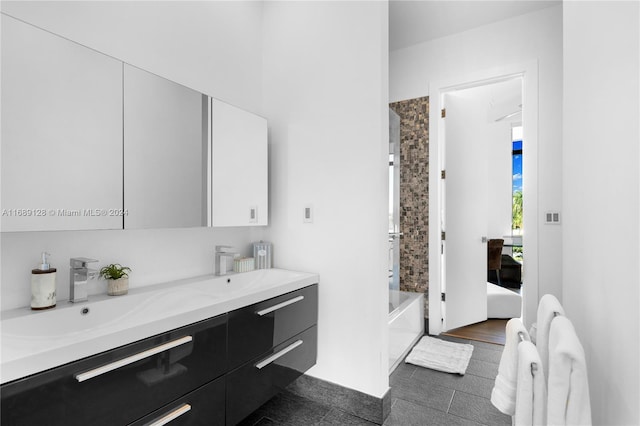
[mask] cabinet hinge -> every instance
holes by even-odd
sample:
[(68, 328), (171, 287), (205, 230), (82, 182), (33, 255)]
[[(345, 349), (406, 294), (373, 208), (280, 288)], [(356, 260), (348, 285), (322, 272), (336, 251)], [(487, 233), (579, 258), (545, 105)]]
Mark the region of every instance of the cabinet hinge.
[(446, 177), (446, 172), (445, 170), (441, 170), (441, 179), (445, 179)]
[(445, 231), (441, 231), (441, 240), (446, 240), (446, 235)]
[(441, 301), (444, 302), (446, 301), (446, 297), (445, 293), (441, 293)]
[(446, 116), (446, 109), (444, 108), (442, 109), (441, 110), (441, 118), (445, 118)]

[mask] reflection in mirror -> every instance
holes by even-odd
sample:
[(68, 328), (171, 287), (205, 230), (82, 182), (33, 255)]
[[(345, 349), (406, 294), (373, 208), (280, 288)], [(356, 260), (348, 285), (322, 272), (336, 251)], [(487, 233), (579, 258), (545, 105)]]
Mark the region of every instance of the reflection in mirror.
[(2, 231), (31, 231), (109, 229), (122, 229), (122, 95), (122, 65), (119, 61), (6, 16), (2, 15), (1, 59), (2, 149), (1, 167), (2, 181)]
[(124, 68), (124, 225), (125, 229), (149, 228), (188, 227), (207, 226), (209, 221), (209, 145), (208, 141), (209, 115), (209, 101), (207, 96), (193, 90), (126, 64)]

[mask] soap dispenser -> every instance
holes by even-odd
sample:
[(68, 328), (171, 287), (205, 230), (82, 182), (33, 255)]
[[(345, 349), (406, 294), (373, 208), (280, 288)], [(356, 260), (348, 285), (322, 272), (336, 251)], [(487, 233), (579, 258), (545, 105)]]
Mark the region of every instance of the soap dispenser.
[(32, 295), (31, 300), (31, 310), (40, 310), (52, 308), (56, 306), (56, 269), (51, 267), (47, 260), (49, 253), (43, 252), (42, 255), (42, 261), (38, 268), (32, 270), (31, 279), (31, 291)]

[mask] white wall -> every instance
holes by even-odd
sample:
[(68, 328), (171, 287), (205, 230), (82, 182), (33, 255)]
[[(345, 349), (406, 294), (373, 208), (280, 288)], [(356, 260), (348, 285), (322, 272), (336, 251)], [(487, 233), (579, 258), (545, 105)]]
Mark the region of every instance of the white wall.
[(487, 235), (491, 238), (500, 238), (511, 235), (512, 220), (513, 180), (512, 165), (513, 159), (512, 123), (522, 121), (522, 114), (517, 114), (511, 117), (505, 118), (505, 116), (517, 111), (522, 103), (522, 79), (518, 78), (487, 86), (488, 93), (486, 103), (487, 112), (485, 122), (493, 134), (486, 139), (488, 162), (488, 213), (488, 231)]
[[(562, 84), (562, 9), (560, 5), (517, 17), (395, 51), (390, 53), (390, 101), (396, 101), (429, 95), (429, 84), (435, 81), (450, 81), (459, 76), (536, 61), (538, 69), (538, 113), (537, 182), (523, 182), (538, 194), (538, 212), (536, 220), (538, 225), (537, 246), (530, 244), (528, 249), (536, 251), (538, 258), (538, 268), (533, 272), (530, 267), (524, 271), (525, 277), (533, 277), (539, 294), (551, 293), (562, 298), (561, 283), (562, 248), (561, 226), (542, 225), (542, 212), (560, 209), (562, 190), (561, 158), (562, 114), (561, 102)], [(534, 314), (537, 300), (528, 301), (530, 312)]]
[[(388, 390), (388, 281), (387, 277), (388, 217), (388, 8), (386, 2), (265, 2), (264, 71), (264, 110), (270, 121), (270, 180), (271, 228), (268, 235), (277, 250), (275, 266), (313, 271), (320, 274), (319, 299), (319, 352), (317, 365), (309, 371), (310, 375), (378, 397)], [(313, 205), (314, 223), (303, 224), (303, 207)]]
[(563, 300), (567, 315), (572, 321), (585, 349), (588, 367), (593, 424), (622, 425), (640, 425), (640, 358), (639, 345), (640, 321), (638, 313), (639, 299), (640, 175), (638, 169), (639, 160), (640, 74), (640, 8), (638, 2), (572, 2), (564, 2), (564, 48), (563, 205), (564, 214), (563, 249)]
[[(2, 11), (15, 17), (162, 76), (254, 112), (259, 112), (262, 105), (262, 4), (257, 2), (2, 2)], [(98, 258), (102, 263), (119, 262), (132, 267), (131, 286), (146, 285), (178, 278), (213, 273), (213, 253), (215, 244), (231, 244), (249, 254), (249, 242), (259, 238), (262, 229), (201, 229), (163, 230), (8, 233), (2, 235), (1, 281), (2, 309), (28, 306), (30, 298), (30, 270), (38, 264), (39, 253), (44, 249), (52, 254), (51, 261), (58, 270), (58, 301), (68, 298), (68, 266), (70, 257), (82, 256)], [(91, 291), (105, 291), (101, 286)]]
[(92, 48), (130, 64), (247, 110), (258, 113), (261, 105), (261, 65), (262, 3), (257, 1), (33, 1), (2, 1), (2, 12)]
[(512, 217), (512, 155), (511, 124), (507, 121), (496, 123), (487, 123), (494, 136), (487, 140), (488, 172), (488, 226), (487, 235), (492, 238), (502, 238), (507, 235), (511, 235)]

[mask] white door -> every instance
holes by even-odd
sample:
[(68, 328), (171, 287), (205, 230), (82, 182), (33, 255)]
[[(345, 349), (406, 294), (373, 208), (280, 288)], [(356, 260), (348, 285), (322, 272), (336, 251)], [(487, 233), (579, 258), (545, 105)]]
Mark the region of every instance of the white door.
[(446, 117), (441, 119), (445, 131), (444, 160), (446, 175), (443, 183), (444, 219), (442, 226), (445, 236), (443, 243), (443, 277), (442, 288), (446, 298), (443, 307), (443, 330), (448, 330), (474, 323), (487, 320), (487, 246), (483, 239), (487, 234), (487, 198), (488, 177), (486, 149), (479, 134), (486, 125), (486, 109), (479, 108), (474, 93), (480, 87), (444, 94), (443, 104), (446, 110)]

